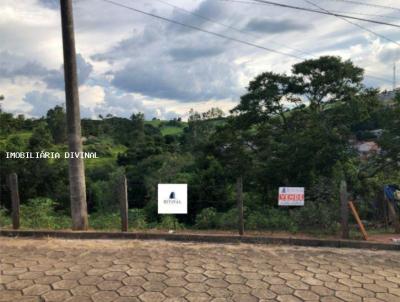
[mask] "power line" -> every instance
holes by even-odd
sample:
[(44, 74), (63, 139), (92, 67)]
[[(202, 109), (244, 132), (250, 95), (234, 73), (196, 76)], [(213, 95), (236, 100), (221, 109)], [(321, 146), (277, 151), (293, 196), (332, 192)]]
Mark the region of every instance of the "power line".
[[(382, 38), (399, 46), (400, 46), (400, 43), (389, 38), (383, 35), (369, 29), (357, 23), (340, 16), (335, 16), (345, 21), (346, 22), (358, 27), (378, 37)], [(328, 13), (329, 11), (320, 6), (309, 0), (303, 0), (306, 2)], [(261, 0), (252, 0), (255, 1), (263, 1)]]
[[(123, 4), (110, 0), (101, 0), (104, 2), (123, 8), (139, 13), (167, 22), (185, 27), (215, 36), (228, 40), (254, 47), (271, 52), (277, 53), (282, 55), (287, 56), (301, 60), (305, 59), (294, 55), (268, 48), (252, 43), (238, 39), (234, 38), (221, 34), (199, 28), (199, 27), (187, 24), (167, 18), (151, 13), (143, 11), (133, 7), (127, 6)], [(385, 79), (380, 77), (365, 75), (367, 77), (375, 78), (387, 82), (392, 82), (391, 80)]]
[[(303, 7), (295, 6), (287, 4), (279, 3), (270, 1), (262, 0), (253, 0), (254, 2), (258, 2), (263, 4), (276, 6), (293, 9), (298, 10), (311, 12), (321, 14), (328, 15), (350, 19), (366, 22), (383, 25), (399, 28), (400, 28), (400, 25), (395, 24), (382, 21), (369, 19), (365, 18), (356, 17), (343, 14), (336, 13), (324, 10), (319, 10)], [(223, 0), (221, 1), (234, 2), (241, 2), (243, 1), (227, 0)]]
[[(154, 0), (156, 1), (182, 11), (188, 14), (192, 15), (209, 22), (214, 23), (227, 28), (234, 30), (243, 34), (256, 36), (250, 32), (242, 30), (232, 26), (228, 25), (222, 23), (205, 16), (193, 12), (163, 0)], [(301, 53), (306, 54), (314, 58), (317, 58), (314, 54), (297, 49), (292, 48), (285, 46), (286, 47), (293, 50), (297, 51)], [(389, 82), (389, 80), (382, 77), (370, 75), (364, 75), (367, 77), (373, 78), (382, 81)], [(279, 45), (278, 43), (274, 42), (275, 44)], [(248, 2), (251, 3), (253, 2)]]
[[(260, 37), (248, 31), (229, 25), (220, 22), (210, 18), (203, 15), (198, 14), (168, 2), (163, 0), (153, 0), (159, 2), (189, 14), (199, 18), (207, 21), (235, 31), (243, 34), (250, 35), (258, 39)], [(314, 56), (311, 53), (284, 45), (276, 42), (271, 42), (281, 47), (284, 47), (291, 50), (296, 51), (305, 55)]]
[(304, 58), (291, 54), (283, 52), (273, 49), (258, 45), (254, 43), (242, 40), (221, 34), (211, 31), (192, 25), (180, 22), (175, 20), (160, 16), (155, 14), (140, 10), (136, 8), (129, 6), (110, 0), (101, 0), (104, 2), (130, 10), (139, 13), (161, 20), (167, 22), (185, 27), (198, 31), (212, 35), (221, 38), (250, 46), (267, 51), (287, 56), (300, 60), (304, 60)]
[(394, 10), (400, 11), (400, 8), (391, 6), (383, 5), (372, 3), (361, 2), (357, 1), (349, 0), (328, 0), (330, 1), (341, 2), (358, 5), (363, 6), (378, 8)]

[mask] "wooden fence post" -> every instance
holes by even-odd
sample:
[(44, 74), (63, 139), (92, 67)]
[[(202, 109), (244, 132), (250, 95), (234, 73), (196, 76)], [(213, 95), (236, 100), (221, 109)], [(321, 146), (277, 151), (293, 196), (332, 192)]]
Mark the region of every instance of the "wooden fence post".
[(118, 186), (118, 198), (120, 205), (121, 225), (121, 231), (123, 232), (127, 232), (128, 230), (128, 206), (127, 185), (127, 180), (125, 175), (124, 175), (120, 178)]
[(348, 202), (347, 185), (346, 181), (342, 180), (340, 184), (340, 203), (341, 205), (340, 209), (341, 215), (341, 238), (344, 239), (348, 239), (349, 237), (349, 228), (348, 224), (349, 216)]
[(241, 235), (241, 237), (244, 233), (244, 227), (243, 208), (243, 181), (242, 176), (238, 176), (240, 177), (237, 177), (236, 186), (236, 196), (237, 200), (238, 216), (238, 227), (239, 235)]
[(13, 229), (19, 229), (20, 225), (20, 202), (18, 186), (18, 178), (16, 173), (13, 173), (9, 175), (9, 187), (11, 192), (12, 208), (12, 219)]

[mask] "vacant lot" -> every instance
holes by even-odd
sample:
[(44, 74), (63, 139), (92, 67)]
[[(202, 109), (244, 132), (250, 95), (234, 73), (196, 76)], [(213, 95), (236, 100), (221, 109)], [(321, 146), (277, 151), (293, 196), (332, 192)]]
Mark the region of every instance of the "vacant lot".
[(400, 301), (400, 253), (396, 252), (371, 251), (344, 249), (245, 245), (227, 245), (179, 243), (169, 243), (158, 241), (95, 240), (91, 241), (46, 239), (20, 239), (0, 238), (0, 301), (141, 301), (145, 302), (172, 301), (327, 301)]

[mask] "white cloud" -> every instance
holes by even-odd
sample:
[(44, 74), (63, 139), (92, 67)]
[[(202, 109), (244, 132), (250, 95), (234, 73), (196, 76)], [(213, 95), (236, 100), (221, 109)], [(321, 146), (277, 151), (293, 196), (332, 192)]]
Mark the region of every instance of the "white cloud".
[[(220, 107), (226, 112), (234, 106), (250, 80), (262, 71), (289, 72), (294, 59), (190, 30), (99, 1), (95, 5), (90, 1), (74, 1), (74, 9), (77, 52), (82, 55), (80, 78), (83, 84), (80, 88), (81, 110), (83, 116), (95, 116), (106, 113), (127, 116), (134, 112), (144, 112), (148, 118), (157, 117), (166, 118), (176, 115), (185, 116), (191, 107), (198, 111), (205, 111), (212, 107)], [(337, 18), (269, 6), (210, 0), (168, 0), (169, 2), (227, 25), (246, 30), (246, 25), (255, 25), (257, 31), (269, 32), (262, 34), (255, 32), (244, 34), (187, 14), (156, 1), (142, 1), (118, 0), (124, 4), (212, 31), (278, 50), (310, 58), (304, 52), (310, 52), (316, 56), (330, 54), (342, 56), (367, 69), (367, 73), (389, 79), (386, 83), (370, 78), (366, 80), (367, 84), (390, 89), (393, 60), (400, 61), (400, 55), (398, 47)], [(0, 94), (5, 94), (4, 109), (11, 112), (39, 115), (49, 109), (54, 100), (65, 100), (62, 90), (62, 46), (60, 14), (55, 0), (2, 0), (0, 24)], [(345, 5), (330, 1), (323, 1), (324, 8), (334, 10), (344, 10), (348, 12), (377, 13), (373, 8)], [(400, 41), (400, 32), (389, 27), (362, 23), (368, 28), (395, 40)], [(394, 13), (388, 10), (378, 13), (389, 17), (396, 17)], [(266, 17), (275, 23), (264, 23)]]

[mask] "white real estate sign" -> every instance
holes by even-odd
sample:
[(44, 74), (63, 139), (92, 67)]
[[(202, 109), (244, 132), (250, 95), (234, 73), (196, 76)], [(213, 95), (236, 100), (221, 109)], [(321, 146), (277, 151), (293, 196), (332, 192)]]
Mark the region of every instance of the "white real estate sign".
[(158, 184), (158, 214), (187, 214), (187, 184)]
[(304, 206), (304, 187), (280, 187), (279, 189), (279, 193), (278, 202), (279, 206)]

